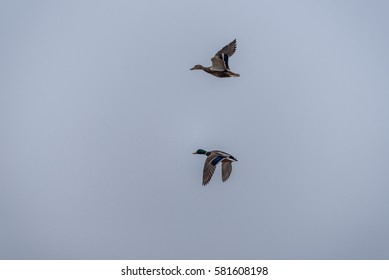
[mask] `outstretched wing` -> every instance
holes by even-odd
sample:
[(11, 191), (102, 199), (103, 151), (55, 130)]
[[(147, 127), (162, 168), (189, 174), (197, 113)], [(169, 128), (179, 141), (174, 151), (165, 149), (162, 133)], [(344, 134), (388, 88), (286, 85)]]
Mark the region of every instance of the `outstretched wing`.
[(236, 40), (235, 38), (232, 42), (225, 46), (220, 50), (217, 52), (215, 56), (220, 56), (218, 55), (224, 54), (230, 56), (232, 56), (236, 50)]
[(203, 183), (202, 183), (204, 186), (208, 184), (212, 177), (215, 171), (216, 167), (216, 165), (225, 157), (216, 154), (215, 155), (211, 155), (207, 157), (204, 165), (203, 174)]
[[(236, 40), (235, 38), (232, 42), (225, 46), (215, 54), (214, 58), (210, 59), (212, 60), (212, 65), (211, 69), (213, 70), (220, 71), (230, 70), (228, 63), (228, 58), (234, 54), (236, 50)], [(220, 67), (219, 63), (223, 63), (222, 65), (224, 66)], [(215, 63), (214, 60), (216, 58), (220, 59), (219, 60), (215, 60)], [(217, 70), (220, 69), (223, 68), (223, 70)]]
[(230, 161), (226, 161), (222, 162), (222, 180), (223, 182), (227, 181), (230, 176), (230, 175), (232, 171), (232, 165)]

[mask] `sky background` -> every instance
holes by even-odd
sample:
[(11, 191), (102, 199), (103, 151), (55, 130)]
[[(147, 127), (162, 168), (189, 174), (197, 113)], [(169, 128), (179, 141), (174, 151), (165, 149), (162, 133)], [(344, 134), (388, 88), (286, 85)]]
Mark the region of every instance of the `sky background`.
[[(0, 259), (389, 259), (389, 36), (389, 1), (178, 1), (18, 1), (2, 0), (0, 8)], [(204, 156), (191, 154), (199, 148), (224, 150), (238, 158), (229, 181), (222, 183), (219, 166), (207, 188), (201, 185)], [(220, 48), (237, 38), (237, 50), (229, 63), (232, 71), (240, 74), (241, 78), (219, 79), (201, 71), (189, 71), (195, 64), (210, 65), (210, 59)]]

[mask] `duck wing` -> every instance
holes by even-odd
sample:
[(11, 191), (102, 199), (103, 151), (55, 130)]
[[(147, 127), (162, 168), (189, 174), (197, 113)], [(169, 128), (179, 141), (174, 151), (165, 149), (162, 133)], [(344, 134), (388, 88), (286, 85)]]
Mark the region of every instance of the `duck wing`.
[(216, 71), (220, 71), (222, 72), (228, 70), (228, 68), (227, 68), (224, 60), (216, 56), (211, 59), (212, 63), (211, 70)]
[(205, 163), (204, 162), (203, 177), (203, 183), (202, 183), (204, 186), (208, 184), (212, 177), (215, 171), (216, 167), (216, 166), (219, 162), (225, 158), (225, 156), (220, 155), (216, 153), (213, 153), (207, 157)]
[[(225, 46), (215, 54), (215, 56), (211, 59), (212, 61), (212, 66), (211, 69), (217, 71), (221, 71), (230, 70), (228, 63), (228, 58), (234, 54), (236, 50), (236, 40), (235, 38), (232, 42)], [(219, 69), (224, 69), (222, 70), (217, 70)], [(215, 59), (218, 58), (218, 60)], [(214, 68), (216, 69), (212, 69), (212, 68)]]
[(222, 180), (223, 182), (227, 181), (230, 176), (230, 175), (232, 171), (232, 165), (230, 161), (223, 161), (222, 164)]

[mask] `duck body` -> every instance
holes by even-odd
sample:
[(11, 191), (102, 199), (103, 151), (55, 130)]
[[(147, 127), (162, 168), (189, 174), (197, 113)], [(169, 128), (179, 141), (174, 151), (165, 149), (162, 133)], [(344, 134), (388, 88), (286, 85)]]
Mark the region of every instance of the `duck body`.
[(190, 69), (191, 70), (202, 70), (216, 77), (221, 78), (238, 77), (240, 77), (240, 75), (231, 71), (227, 70), (223, 71), (215, 71), (210, 68), (212, 67), (205, 67), (201, 65), (196, 65), (196, 66)]
[(203, 175), (203, 179), (202, 183), (205, 187), (211, 179), (215, 171), (217, 165), (220, 163), (222, 164), (222, 180), (223, 182), (227, 181), (231, 174), (232, 170), (232, 162), (239, 161), (235, 157), (225, 152), (217, 150), (210, 151), (206, 151), (202, 149), (198, 149), (198, 150), (192, 154), (203, 154), (207, 156), (204, 164)]
[(228, 63), (229, 57), (233, 55), (236, 49), (236, 39), (232, 41), (232, 42), (225, 46), (215, 54), (215, 55), (211, 60), (213, 65), (209, 67), (205, 67), (201, 65), (196, 65), (192, 68), (189, 70), (202, 70), (216, 77), (223, 78), (236, 77), (240, 77), (240, 75), (231, 71), (230, 70)]

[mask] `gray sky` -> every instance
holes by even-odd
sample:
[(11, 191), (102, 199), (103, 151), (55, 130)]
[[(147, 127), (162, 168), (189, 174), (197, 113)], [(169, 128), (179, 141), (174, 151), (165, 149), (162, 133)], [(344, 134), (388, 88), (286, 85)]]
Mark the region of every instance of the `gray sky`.
[[(57, 1), (0, 1), (0, 149), (0, 259), (389, 259), (389, 109), (389, 38), (388, 1), (225, 1)], [(201, 186), (204, 157), (190, 154), (198, 148), (223, 150), (238, 158), (229, 181), (222, 183), (219, 166), (208, 187)], [(219, 79), (200, 71), (188, 71), (196, 64), (210, 65), (210, 58), (222, 47), (236, 37), (238, 49), (230, 61), (231, 71), (242, 74), (240, 78)]]

